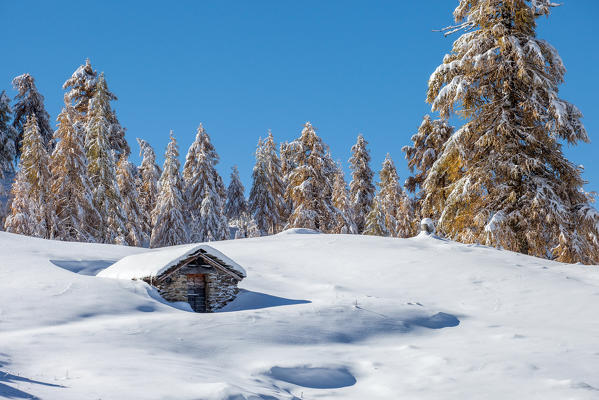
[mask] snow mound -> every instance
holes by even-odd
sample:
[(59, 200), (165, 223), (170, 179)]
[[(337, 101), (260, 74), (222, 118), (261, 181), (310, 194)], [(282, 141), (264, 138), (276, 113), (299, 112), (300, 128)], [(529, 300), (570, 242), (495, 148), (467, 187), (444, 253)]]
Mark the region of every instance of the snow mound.
[(314, 230), (306, 228), (293, 228), (282, 231), (276, 235), (284, 235), (303, 234), (320, 234), (322, 233), (315, 230)]

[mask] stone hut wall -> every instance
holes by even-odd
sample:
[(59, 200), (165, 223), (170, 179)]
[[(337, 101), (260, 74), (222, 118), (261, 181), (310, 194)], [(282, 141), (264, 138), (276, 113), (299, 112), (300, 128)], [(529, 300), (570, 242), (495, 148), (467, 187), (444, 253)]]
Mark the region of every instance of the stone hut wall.
[(164, 299), (170, 302), (176, 302), (180, 301), (187, 302), (188, 300), (187, 296), (188, 288), (187, 277), (183, 274), (175, 273), (174, 275), (166, 279), (171, 281), (169, 282), (165, 282), (158, 286), (159, 293)]
[[(212, 312), (218, 310), (227, 304), (235, 298), (239, 291), (237, 286), (238, 282), (232, 277), (214, 269), (214, 273), (205, 273), (206, 295), (206, 312)], [(145, 281), (156, 286), (161, 296), (166, 300), (170, 302), (178, 302), (176, 301), (188, 302), (188, 284), (186, 274), (178, 271), (172, 275), (163, 282), (157, 285), (155, 281), (152, 283), (148, 277)]]
[(234, 299), (239, 291), (236, 280), (228, 275), (219, 272), (215, 274), (206, 274), (207, 298), (207, 308), (210, 312), (218, 310)]

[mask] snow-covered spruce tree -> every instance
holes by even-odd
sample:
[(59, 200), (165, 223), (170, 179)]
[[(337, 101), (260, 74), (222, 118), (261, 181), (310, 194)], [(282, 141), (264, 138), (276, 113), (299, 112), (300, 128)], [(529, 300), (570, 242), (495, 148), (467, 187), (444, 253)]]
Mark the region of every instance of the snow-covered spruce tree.
[(44, 96), (40, 94), (36, 87), (34, 78), (28, 73), (15, 77), (12, 82), (13, 86), (18, 92), (14, 100), (13, 111), (14, 113), (13, 126), (17, 131), (17, 152), (20, 156), (21, 150), (21, 141), (23, 140), (25, 125), (30, 116), (35, 115), (42, 140), (47, 149), (51, 151), (54, 145), (52, 141), (53, 133), (50, 123), (50, 117), (44, 106)]
[(365, 228), (363, 233), (367, 235), (380, 236), (386, 237), (391, 235), (386, 225), (385, 213), (383, 212), (383, 208), (379, 197), (376, 195), (372, 202), (372, 206), (369, 212), (366, 217), (365, 222)]
[[(96, 87), (98, 80), (98, 72), (92, 68), (89, 58), (88, 60), (87, 58), (85, 64), (78, 67), (72, 75), (63, 85), (63, 89), (68, 91), (65, 95), (65, 100), (72, 105), (82, 119), (87, 115), (89, 104), (95, 93)], [(116, 100), (116, 96), (108, 91), (107, 94), (110, 100)]]
[[(11, 213), (6, 220), (6, 229), (11, 232), (28, 234), (33, 236), (52, 239), (54, 222), (53, 199), (50, 190), (51, 176), (49, 168), (50, 164), (50, 157), (40, 131), (35, 114), (31, 114), (25, 123), (22, 147), (22, 152), (19, 162), (19, 174), (17, 174), (17, 180), (13, 186), (14, 206)], [(18, 227), (22, 223), (34, 225)], [(22, 216), (26, 212), (28, 216)]]
[[(425, 196), (422, 189), (425, 180), (431, 167), (443, 151), (443, 147), (453, 133), (453, 128), (444, 119), (432, 120), (429, 115), (425, 115), (417, 133), (413, 135), (411, 139), (413, 144), (402, 148), (410, 170), (414, 175), (407, 178), (405, 184), (409, 192), (416, 193), (417, 212), (421, 209), (421, 199)], [(427, 197), (428, 203), (425, 207), (426, 213), (416, 217), (428, 217), (438, 220), (439, 216), (439, 209), (442, 209), (448, 194), (448, 187), (450, 183), (447, 176), (455, 176), (461, 168), (460, 163), (452, 164), (453, 170), (445, 174), (438, 175), (436, 182), (430, 182), (429, 185), (434, 185), (435, 189)]]
[(233, 166), (232, 169), (229, 185), (227, 189), (227, 200), (225, 206), (225, 214), (229, 221), (236, 226), (239, 226), (238, 222), (248, 213), (248, 205), (245, 196), (245, 190), (240, 178), (237, 166)]
[(416, 232), (418, 222), (415, 218), (411, 199), (406, 194), (401, 187), (398, 174), (395, 166), (389, 154), (387, 154), (382, 166), (380, 173), (379, 191), (376, 196), (378, 199), (378, 205), (384, 217), (386, 229), (390, 236), (406, 238), (413, 236)]
[(282, 169), (281, 160), (277, 154), (277, 147), (271, 130), (268, 130), (268, 134), (266, 139), (263, 144), (263, 155), (269, 183), (270, 197), (273, 199), (274, 207), (271, 211), (270, 222), (271, 226), (270, 233), (277, 233), (286, 225), (285, 214), (287, 206), (285, 200), (285, 192), (286, 188), (285, 181), (282, 174)]
[(219, 156), (211, 142), (208, 134), (201, 123), (194, 141), (188, 151), (183, 171), (183, 175), (187, 205), (189, 211), (188, 222), (188, 230), (191, 242), (200, 242), (210, 240), (223, 240), (229, 238), (228, 224), (224, 215), (224, 202), (226, 198), (226, 190), (220, 176), (217, 172), (215, 167), (219, 160)]
[(333, 224), (328, 233), (347, 234), (353, 234), (357, 233), (357, 228), (353, 220), (353, 211), (350, 204), (348, 191), (341, 167), (339, 166), (337, 171), (335, 174), (335, 179), (333, 184), (332, 199), (332, 205), (336, 208), (336, 212)]
[(17, 141), (17, 131), (10, 123), (12, 116), (9, 98), (3, 90), (0, 94), (0, 227), (4, 227), (4, 219), (9, 210), (11, 184), (14, 177), (14, 165), (16, 157)]
[(179, 171), (180, 167), (178, 147), (172, 131), (170, 133), (170, 141), (167, 147), (163, 169), (158, 186), (160, 190), (152, 216), (153, 220), (153, 228), (150, 243), (150, 247), (158, 247), (169, 246), (187, 243), (189, 240), (184, 215), (186, 211), (183, 188), (183, 182)]
[(262, 235), (273, 234), (278, 232), (284, 225), (283, 215), (286, 213), (287, 206), (284, 196), (285, 187), (281, 169), (281, 162), (276, 152), (276, 145), (270, 129), (266, 141), (259, 140), (258, 147), (256, 153), (256, 163), (253, 172), (253, 183), (250, 195), (250, 212), (257, 225), (258, 229)]
[[(63, 89), (67, 90), (65, 98), (74, 108), (79, 116), (78, 120), (83, 121), (86, 126), (89, 121), (88, 110), (90, 101), (95, 94), (99, 80), (99, 75), (97, 71), (93, 69), (88, 58), (85, 64), (78, 67), (72, 75), (63, 85)], [(117, 158), (122, 154), (130, 155), (130, 149), (125, 137), (125, 130), (121, 125), (114, 110), (111, 108), (108, 116), (109, 126), (109, 130), (108, 139), (111, 149), (115, 151)], [(106, 94), (110, 101), (117, 100), (116, 95), (109, 91), (104, 78), (104, 82)]]
[(110, 146), (109, 140), (110, 120), (110, 100), (104, 78), (100, 75), (94, 96), (89, 105), (85, 144), (88, 163), (88, 174), (93, 186), (93, 205), (100, 214), (102, 219), (97, 228), (97, 236), (97, 242), (125, 244), (126, 228), (126, 216), (122, 206), (123, 202), (116, 179), (116, 169), (115, 152)]
[(83, 125), (78, 121), (76, 111), (67, 103), (57, 118), (58, 128), (53, 135), (56, 145), (50, 161), (50, 169), (52, 177), (51, 190), (54, 200), (54, 212), (56, 216), (54, 227), (54, 237), (58, 240), (92, 242), (98, 235), (96, 230), (102, 218), (94, 206), (93, 201), (92, 185), (87, 172), (87, 159), (85, 154)]
[(352, 156), (349, 161), (352, 172), (352, 179), (350, 183), (350, 199), (354, 213), (355, 221), (358, 229), (358, 233), (362, 233), (365, 227), (365, 220), (366, 216), (370, 210), (375, 193), (375, 187), (373, 183), (373, 178), (374, 174), (369, 165), (371, 157), (366, 147), (368, 143), (361, 134), (358, 135), (356, 144), (351, 148)]
[(252, 186), (249, 197), (249, 209), (250, 215), (255, 223), (259, 236), (264, 236), (269, 234), (270, 222), (270, 216), (271, 210), (275, 208), (275, 204), (274, 199), (270, 196), (269, 185), (269, 178), (266, 167), (264, 148), (264, 142), (260, 137), (255, 154), (256, 162), (252, 174)]
[(137, 190), (139, 194), (139, 205), (141, 213), (141, 233), (144, 240), (143, 247), (149, 246), (149, 241), (152, 231), (152, 213), (156, 205), (159, 190), (158, 187), (158, 182), (160, 178), (161, 172), (159, 167), (156, 163), (156, 156), (154, 150), (148, 142), (138, 138), (137, 140), (140, 147), (140, 156), (142, 156), (142, 161), (138, 169)]
[(294, 208), (289, 218), (286, 228), (307, 228), (325, 232), (329, 232), (334, 224), (336, 210), (331, 201), (333, 184), (332, 180), (335, 176), (336, 166), (327, 151), (327, 147), (316, 133), (312, 125), (307, 121), (300, 137), (296, 141), (296, 167), (290, 174), (286, 197), (292, 199)]
[(0, 94), (0, 179), (14, 172), (14, 165), (16, 157), (17, 133), (16, 129), (10, 124), (12, 114), (12, 110), (10, 106), (10, 99), (3, 90)]
[(541, 257), (552, 257), (564, 262), (599, 263), (598, 231), (599, 215), (591, 206), (591, 198), (583, 189), (582, 170), (566, 159), (562, 151), (562, 140), (572, 144), (589, 139), (580, 119), (583, 115), (576, 107), (558, 97), (558, 86), (563, 80), (565, 69), (557, 52), (549, 43), (535, 37), (536, 18), (549, 14), (553, 3), (549, 0), (461, 0), (453, 15), (459, 25), (448, 29), (448, 33), (465, 30), (443, 62), (430, 77), (427, 99), (445, 119), (455, 110), (468, 121), (447, 143), (443, 152), (431, 168), (424, 184), (424, 191), (430, 194), (440, 176), (451, 172), (457, 163), (464, 166), (452, 180), (446, 202), (441, 211), (437, 229), (451, 238), (466, 242), (479, 242)]
[(12, 186), (11, 195), (12, 199), (9, 212), (4, 223), (4, 229), (8, 232), (25, 235), (34, 235), (37, 228), (37, 222), (33, 215), (34, 208), (32, 206), (29, 196), (30, 186), (27, 181), (24, 171), (20, 170), (16, 174), (15, 180)]
[(293, 204), (292, 199), (287, 196), (290, 177), (291, 173), (296, 167), (296, 152), (297, 142), (294, 141), (290, 143), (287, 142), (281, 143), (279, 151), (281, 163), (281, 175), (284, 189), (283, 196), (283, 205), (284, 207), (282, 211), (281, 217), (283, 221), (287, 221), (293, 209)]
[(140, 247), (149, 242), (149, 238), (145, 237), (142, 229), (143, 213), (141, 206), (135, 178), (136, 173), (135, 168), (128, 160), (126, 154), (122, 154), (117, 165), (117, 172), (116, 177), (120, 193), (123, 200), (122, 207), (126, 217), (126, 233), (125, 240), (128, 245)]

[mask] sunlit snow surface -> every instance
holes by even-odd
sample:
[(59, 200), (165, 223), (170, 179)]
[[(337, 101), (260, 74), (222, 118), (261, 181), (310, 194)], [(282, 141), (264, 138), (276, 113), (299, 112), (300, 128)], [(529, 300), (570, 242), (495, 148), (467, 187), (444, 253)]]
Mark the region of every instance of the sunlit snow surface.
[(305, 229), (269, 237), (209, 243), (247, 270), (239, 298), (217, 314), (193, 314), (186, 303), (168, 304), (143, 282), (96, 277), (92, 275), (124, 256), (148, 250), (114, 246), (45, 241), (0, 232), (0, 398), (83, 399), (225, 399), (229, 400), (322, 399), (599, 399), (599, 267), (565, 265), (481, 246), (468, 246), (425, 236), (405, 240), (363, 236), (310, 234)]

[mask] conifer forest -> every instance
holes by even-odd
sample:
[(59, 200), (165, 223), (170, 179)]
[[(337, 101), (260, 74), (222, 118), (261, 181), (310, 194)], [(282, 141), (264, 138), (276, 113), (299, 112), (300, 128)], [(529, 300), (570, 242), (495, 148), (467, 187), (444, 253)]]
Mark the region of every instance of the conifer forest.
[[(305, 228), (332, 234), (372, 235), (405, 238), (417, 235), (422, 218), (433, 219), (438, 236), (468, 244), (480, 244), (567, 263), (599, 264), (599, 218), (593, 193), (585, 192), (581, 168), (566, 158), (562, 146), (590, 142), (578, 107), (559, 97), (558, 91), (566, 69), (555, 47), (536, 36), (537, 19), (548, 16), (556, 4), (548, 0), (506, 1), (461, 0), (454, 12), (455, 24), (442, 30), (454, 42), (431, 75), (425, 95), (431, 114), (414, 117), (413, 137), (402, 149), (410, 170), (399, 172), (389, 154), (380, 166), (372, 164), (367, 134), (357, 136), (346, 165), (338, 163), (326, 143), (327, 134), (309, 122), (297, 127), (297, 139), (280, 143), (271, 130), (256, 138), (255, 161), (247, 194), (236, 166), (232, 164), (230, 176), (222, 178), (216, 169), (221, 151), (211, 143), (212, 128), (199, 122), (195, 138), (189, 149), (180, 149), (173, 131), (166, 149), (155, 149), (146, 137), (129, 144), (125, 137), (127, 121), (120, 121), (115, 111), (117, 95), (110, 90), (110, 71), (98, 72), (89, 59), (77, 67), (63, 84), (64, 106), (58, 116), (49, 116), (34, 77), (24, 70), (0, 96), (0, 225), (7, 232), (57, 240), (155, 247), (272, 235), (291, 228)], [(140, 152), (141, 164), (135, 166), (129, 159), (132, 152)], [(157, 152), (164, 156), (164, 164), (158, 165)], [(344, 168), (351, 170), (351, 179), (347, 182)]]

